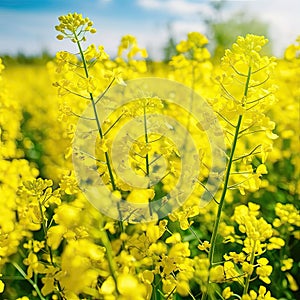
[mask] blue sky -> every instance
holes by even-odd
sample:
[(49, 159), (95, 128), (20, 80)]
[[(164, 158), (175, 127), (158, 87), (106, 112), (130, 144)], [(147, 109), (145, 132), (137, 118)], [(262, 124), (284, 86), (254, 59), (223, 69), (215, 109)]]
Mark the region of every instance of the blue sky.
[[(112, 55), (116, 53), (118, 44), (122, 35), (131, 34), (136, 36), (141, 46), (146, 47), (152, 57), (160, 59), (162, 50), (170, 31), (179, 40), (185, 37), (186, 33), (190, 31), (196, 31), (205, 32), (206, 28), (200, 17), (200, 12), (208, 15), (213, 12), (208, 4), (209, 0), (0, 0), (0, 54), (23, 52), (27, 54), (36, 54), (45, 49), (52, 53), (64, 49), (72, 51), (71, 44), (55, 40), (56, 33), (54, 27), (57, 23), (57, 16), (71, 12), (79, 12), (93, 20), (98, 32), (88, 40), (98, 45), (104, 45), (105, 49)], [(300, 33), (300, 0), (295, 0), (241, 0), (237, 1), (229, 1), (224, 12), (224, 18), (237, 11), (244, 11), (270, 24), (270, 33), (275, 45), (274, 51), (276, 55), (281, 55), (284, 49), (289, 43), (293, 42)]]

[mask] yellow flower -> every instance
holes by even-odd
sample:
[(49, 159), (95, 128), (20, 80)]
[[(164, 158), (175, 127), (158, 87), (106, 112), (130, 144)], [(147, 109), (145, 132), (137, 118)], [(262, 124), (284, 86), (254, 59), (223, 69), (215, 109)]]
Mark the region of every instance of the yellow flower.
[(232, 259), (235, 264), (239, 263), (243, 263), (246, 259), (246, 257), (245, 253), (241, 252), (242, 253), (230, 252), (228, 253), (230, 254), (225, 254), (224, 257), (225, 260), (230, 260)]
[(281, 238), (275, 237), (271, 237), (269, 240), (269, 242), (267, 246), (267, 249), (270, 250), (276, 249), (280, 249), (285, 245), (285, 241)]
[(142, 277), (143, 281), (149, 284), (151, 284), (152, 283), (154, 279), (154, 275), (152, 271), (146, 270), (142, 272)]
[(121, 42), (118, 49), (118, 57), (121, 57), (123, 53), (127, 51), (127, 59), (130, 60), (135, 56), (138, 54), (139, 54), (144, 58), (148, 57), (147, 56), (147, 51), (144, 49), (139, 48), (137, 41), (135, 37), (131, 35), (126, 35), (122, 37)]
[(259, 288), (258, 295), (257, 299), (260, 300), (276, 300), (273, 296), (272, 298), (270, 291), (267, 291), (265, 287), (264, 286), (260, 286)]
[(5, 68), (2, 62), (2, 60), (0, 57), (0, 75), (2, 71), (4, 68)]
[(175, 257), (173, 258), (180, 257), (189, 257), (190, 255), (189, 243), (187, 242), (182, 242), (173, 245), (169, 252), (169, 257)]
[(226, 287), (222, 292), (222, 295), (224, 299), (229, 299), (230, 297), (234, 295), (234, 293), (232, 292), (230, 287)]
[(211, 282), (215, 282), (217, 283), (224, 282), (225, 278), (224, 271), (224, 267), (220, 265), (213, 267), (210, 269), (209, 277)]
[(54, 219), (57, 224), (59, 224), (63, 225), (67, 228), (71, 228), (75, 225), (80, 221), (80, 216), (81, 208), (71, 205), (65, 203), (58, 207), (55, 211)]
[(167, 238), (165, 242), (168, 244), (169, 243), (176, 244), (181, 242), (181, 237), (180, 233), (176, 232), (174, 233), (169, 237)]
[(117, 284), (118, 290), (121, 295), (119, 299), (128, 300), (126, 299), (140, 300), (144, 300), (145, 298), (146, 293), (146, 289), (144, 285), (138, 282), (138, 280), (133, 275), (127, 274), (120, 274), (117, 279)]
[(0, 280), (0, 293), (3, 293), (5, 286), (2, 280)]
[(53, 226), (48, 230), (47, 235), (48, 240), (47, 241), (49, 246), (54, 250), (56, 250), (59, 246), (62, 240), (64, 235), (66, 234), (68, 230), (65, 226), (61, 225), (56, 225), (58, 226)]
[(167, 277), (162, 279), (163, 287), (163, 292), (168, 295), (168, 297), (174, 293), (175, 291), (176, 285), (176, 281), (174, 277), (172, 276), (167, 276)]
[(34, 250), (32, 251), (36, 253), (38, 252), (43, 248), (45, 247), (45, 241), (40, 241), (42, 242), (35, 240), (31, 240), (27, 243), (24, 243), (23, 246), (25, 249)]
[(147, 224), (146, 233), (147, 238), (148, 238), (150, 243), (154, 243), (162, 236), (166, 229), (162, 226), (158, 225), (153, 224), (155, 223), (149, 223), (151, 224)]
[(45, 273), (45, 269), (44, 265), (40, 262), (39, 261), (37, 255), (32, 252), (30, 252), (28, 256), (29, 257), (23, 260), (23, 261), (25, 265), (28, 265), (27, 273), (28, 278), (32, 278), (33, 274), (34, 273), (38, 274), (39, 273)]
[(113, 295), (115, 291), (115, 283), (112, 276), (109, 276), (102, 284), (100, 289), (100, 293), (104, 295)]
[(177, 291), (179, 295), (184, 296), (185, 296), (185, 297), (189, 295), (190, 289), (189, 282), (182, 280), (178, 280), (177, 283), (176, 287), (176, 291)]
[(93, 76), (89, 76), (88, 78), (80, 78), (77, 82), (77, 87), (81, 90), (88, 93), (93, 93), (96, 89), (97, 85), (97, 81), (96, 80)]
[(224, 271), (226, 280), (231, 280), (236, 281), (240, 280), (240, 278), (241, 274), (237, 271), (235, 264), (231, 261), (225, 261), (224, 264)]
[(268, 284), (272, 283), (269, 277), (272, 272), (273, 268), (273, 267), (267, 264), (269, 263), (268, 259), (264, 258), (261, 258), (257, 260), (257, 262), (259, 265), (256, 269), (256, 273), (259, 277), (259, 279)]
[(242, 270), (249, 275), (253, 275), (252, 274), (254, 270), (254, 266), (251, 264), (247, 262), (243, 262), (242, 265)]
[(261, 164), (257, 167), (256, 172), (256, 173), (260, 175), (263, 174), (267, 174), (268, 172), (266, 166), (267, 165)]
[(94, 266), (102, 264), (105, 254), (105, 249), (101, 247), (86, 239), (80, 239), (76, 240), (70, 240), (67, 245), (64, 249), (61, 255), (61, 269), (60, 273), (55, 276), (59, 278), (60, 284), (65, 291), (77, 295), (81, 293), (85, 290), (87, 286), (93, 285), (99, 275), (100, 270)]
[[(189, 32), (188, 35), (187, 40), (182, 41), (176, 46), (176, 50), (181, 53), (190, 53), (194, 52), (194, 58), (199, 58), (203, 59), (204, 58), (210, 58), (210, 55), (206, 48), (202, 48), (208, 43), (208, 39), (205, 36), (200, 33), (196, 32)], [(201, 49), (205, 49), (205, 55), (200, 55)]]
[(62, 38), (67, 38), (71, 39), (71, 41), (75, 43), (79, 41), (84, 41), (85, 39), (85, 34), (86, 32), (95, 33), (96, 31), (93, 27), (92, 29), (93, 22), (88, 19), (90, 18), (83, 18), (81, 14), (75, 13), (70, 13), (67, 15), (61, 16), (57, 19), (61, 22), (60, 23), (59, 25), (55, 26), (55, 29), (60, 32), (62, 33), (56, 37), (60, 40), (64, 39)]
[(300, 49), (300, 47), (299, 36), (297, 40), (298, 42), (298, 44), (292, 44), (287, 47), (285, 51), (284, 56), (286, 60), (291, 61), (297, 58), (297, 53), (299, 53)]
[(133, 189), (130, 193), (127, 198), (127, 201), (131, 203), (147, 203), (153, 199), (155, 195), (155, 191), (152, 189)]
[(297, 282), (291, 274), (287, 272), (286, 274), (286, 278), (287, 277), (290, 288), (293, 291), (297, 291), (299, 290), (299, 286), (298, 286)]
[(283, 272), (289, 270), (293, 267), (293, 259), (291, 258), (286, 259), (282, 260), (282, 264), (281, 269)]
[(257, 298), (257, 293), (253, 290), (252, 290), (248, 293), (250, 294), (243, 295), (241, 299), (244, 300), (256, 300)]
[(208, 251), (209, 250), (211, 246), (209, 242), (210, 241), (205, 241), (201, 244), (200, 244), (197, 246), (199, 250), (206, 251)]
[(78, 193), (79, 189), (77, 183), (76, 177), (74, 172), (70, 172), (70, 174), (66, 175), (68, 174), (63, 175), (60, 182), (60, 187), (66, 194), (70, 195)]
[(292, 204), (288, 204), (276, 203), (275, 210), (276, 215), (279, 217), (280, 221), (280, 223), (276, 218), (276, 227), (278, 227), (282, 224), (288, 223), (293, 225), (300, 226), (300, 216), (298, 211), (294, 205)]
[(180, 210), (176, 211), (169, 215), (170, 219), (175, 221), (177, 219), (179, 220), (180, 226), (182, 230), (186, 230), (190, 227), (193, 222), (189, 222), (188, 218), (196, 216), (199, 214), (199, 207), (197, 206), (185, 206)]

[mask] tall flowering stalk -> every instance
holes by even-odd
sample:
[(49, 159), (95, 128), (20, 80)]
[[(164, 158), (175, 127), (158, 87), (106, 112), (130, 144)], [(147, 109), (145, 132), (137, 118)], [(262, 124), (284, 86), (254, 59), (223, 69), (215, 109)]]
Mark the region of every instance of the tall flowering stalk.
[[(67, 38), (76, 44), (79, 54), (79, 60), (76, 56), (64, 51), (58, 54), (58, 71), (66, 71), (65, 78), (55, 83), (58, 88), (61, 95), (70, 94), (82, 99), (87, 100), (91, 105), (94, 117), (85, 119), (91, 122), (96, 122), (97, 134), (98, 134), (96, 154), (97, 157), (93, 157), (87, 153), (85, 154), (92, 158), (97, 165), (98, 171), (103, 181), (113, 194), (119, 198), (117, 205), (119, 216), (119, 230), (118, 234), (125, 233), (123, 222), (124, 217), (120, 205), (124, 196), (122, 184), (113, 170), (109, 150), (111, 146), (110, 134), (114, 131), (118, 122), (123, 120), (129, 113), (120, 113), (112, 123), (100, 121), (100, 116), (97, 107), (98, 102), (101, 101), (111, 87), (115, 82), (124, 85), (123, 81), (118, 74), (129, 65), (138, 72), (144, 72), (145, 68), (144, 61), (137, 62), (132, 58), (138, 53), (144, 58), (147, 54), (145, 50), (139, 48), (135, 38), (129, 35), (124, 37), (119, 48), (118, 56), (114, 62), (108, 60), (108, 56), (104, 51), (102, 47), (96, 48), (93, 44), (84, 50), (81, 43), (86, 40), (85, 33), (94, 33), (97, 31), (92, 27), (93, 23), (87, 18), (83, 18), (80, 14), (75, 13), (59, 17), (60, 24), (55, 28), (61, 33), (56, 37), (60, 40)], [(104, 223), (101, 218), (100, 225), (100, 233), (102, 243), (106, 250), (106, 256), (111, 276), (108, 282), (114, 286), (113, 293), (116, 297), (123, 293), (118, 270), (117, 271), (116, 258), (111, 241)], [(85, 118), (74, 112), (71, 108), (65, 107), (64, 109), (68, 115), (72, 115), (78, 118)], [(147, 127), (145, 127), (145, 136), (147, 139)], [(146, 165), (149, 169), (149, 163), (146, 158)], [(144, 116), (146, 119), (146, 111), (144, 111)], [(122, 242), (121, 250), (125, 244)], [(127, 199), (130, 202), (132, 196)], [(111, 278), (113, 283), (109, 282)], [(95, 97), (96, 94), (101, 96)]]
[[(215, 100), (213, 104), (220, 118), (223, 123), (229, 148), (228, 160), (224, 177), (224, 182), (222, 191), (218, 205), (217, 213), (210, 242), (210, 248), (208, 254), (210, 274), (208, 281), (208, 287), (212, 279), (212, 275), (216, 257), (215, 252), (221, 217), (224, 206), (227, 193), (229, 189), (239, 189), (242, 194), (247, 190), (257, 190), (261, 184), (260, 175), (268, 173), (264, 164), (267, 154), (271, 149), (270, 143), (260, 143), (254, 144), (248, 139), (250, 135), (253, 141), (263, 141), (267, 138), (276, 138), (272, 131), (276, 125), (263, 114), (275, 100), (274, 95), (275, 87), (269, 79), (272, 72), (275, 66), (275, 59), (260, 54), (262, 48), (267, 42), (266, 38), (249, 34), (245, 37), (239, 37), (231, 50), (226, 50), (225, 55), (222, 60), (220, 75), (216, 78), (220, 87), (220, 94)], [(248, 291), (250, 276), (247, 276), (244, 290), (244, 295)], [(252, 251), (250, 260), (250, 264), (254, 264), (254, 255)], [(203, 294), (202, 299), (206, 299), (209, 290), (207, 286), (207, 290)], [(251, 146), (249, 150), (244, 148), (245, 143)], [(260, 155), (259, 163), (253, 159)]]
[[(62, 32), (56, 37), (60, 40), (67, 38), (77, 45), (78, 48), (84, 74), (78, 76), (79, 80), (78, 84), (85, 92), (87, 96), (74, 92), (66, 87), (68, 92), (74, 93), (76, 95), (89, 100), (92, 105), (94, 116), (94, 121), (96, 122), (100, 140), (104, 142), (104, 134), (96, 105), (101, 99), (112, 84), (116, 78), (113, 77), (110, 83), (104, 92), (100, 96), (97, 100), (94, 96), (94, 92), (96, 88), (97, 84), (89, 72), (89, 68), (88, 59), (92, 60), (100, 56), (95, 50), (94, 53), (94, 58), (91, 51), (84, 52), (82, 48), (81, 43), (86, 40), (85, 35), (87, 32), (94, 33), (97, 31), (92, 27), (94, 23), (88, 19), (90, 18), (83, 18), (81, 14), (73, 13), (68, 15), (59, 17), (60, 24), (56, 28), (57, 31)], [(101, 224), (101, 239), (103, 244), (106, 249), (106, 255), (110, 271), (115, 284), (117, 287), (116, 267), (113, 255), (112, 247), (106, 231)], [(111, 188), (114, 191), (118, 190), (117, 189), (114, 176), (111, 165), (110, 159), (107, 150), (104, 152), (106, 165), (109, 176)], [(122, 222), (120, 222), (120, 226), (122, 229)]]
[[(96, 105), (101, 98), (95, 99), (94, 95), (93, 93), (96, 87), (96, 83), (93, 78), (89, 73), (89, 68), (88, 64), (87, 57), (82, 48), (81, 43), (86, 40), (85, 35), (87, 32), (94, 33), (97, 31), (92, 27), (93, 23), (87, 18), (83, 19), (82, 15), (74, 13), (64, 16), (59, 17), (60, 24), (55, 29), (63, 33), (57, 36), (58, 39), (69, 38), (72, 42), (76, 44), (78, 48), (83, 67), (84, 73), (85, 78), (82, 83), (84, 86), (88, 95), (87, 97), (90, 101), (92, 105), (95, 119), (100, 139), (103, 140), (104, 134), (100, 121)], [(114, 176), (112, 170), (111, 165), (107, 151), (105, 151), (105, 157), (106, 163), (108, 170), (111, 186), (113, 190), (116, 190), (116, 186)], [(113, 78), (112, 81), (113, 82), (115, 78)]]

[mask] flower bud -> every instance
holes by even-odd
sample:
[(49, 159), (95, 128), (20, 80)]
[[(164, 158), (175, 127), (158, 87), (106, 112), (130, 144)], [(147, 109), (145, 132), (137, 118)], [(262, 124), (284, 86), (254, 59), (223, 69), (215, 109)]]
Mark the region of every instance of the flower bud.
[(59, 40), (63, 40), (64, 38), (64, 36), (60, 34), (61, 35), (57, 35), (56, 38)]

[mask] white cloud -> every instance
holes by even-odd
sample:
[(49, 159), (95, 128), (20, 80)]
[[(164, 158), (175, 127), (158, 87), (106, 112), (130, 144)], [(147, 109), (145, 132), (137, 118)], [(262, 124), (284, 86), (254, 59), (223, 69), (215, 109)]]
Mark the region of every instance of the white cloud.
[(273, 1), (271, 5), (269, 0), (261, 0), (258, 2), (251, 1), (247, 1), (247, 3), (234, 3), (232, 9), (246, 11), (248, 15), (255, 17), (262, 21), (266, 22), (269, 26), (270, 30), (270, 37), (273, 43), (272, 44), (275, 56), (282, 56), (285, 48), (290, 44), (294, 42), (297, 36), (300, 35), (300, 20), (299, 16), (300, 8), (300, 0), (281, 0)]
[(163, 11), (167, 13), (179, 16), (185, 15), (192, 15), (199, 14), (199, 12), (207, 14), (211, 13), (211, 9), (207, 3), (202, 3), (198, 1), (197, 2), (185, 0), (164, 0), (166, 1), (160, 0), (137, 0), (137, 4), (142, 7), (146, 9), (152, 10)]
[(172, 29), (175, 36), (180, 38), (181, 39), (185, 37), (187, 33), (194, 31), (205, 33), (206, 29), (203, 23), (199, 21), (191, 20), (177, 20), (172, 23)]
[[(187, 33), (194, 31), (205, 33), (205, 26), (201, 19), (201, 14), (206, 16), (212, 14), (213, 12), (211, 8), (207, 2), (205, 3), (199, 1), (183, 0), (137, 0), (137, 4), (142, 8), (154, 12), (163, 12), (167, 17), (165, 18), (163, 26), (152, 29), (152, 34), (148, 35), (150, 31), (141, 35), (141, 40), (144, 40), (147, 46), (152, 45), (152, 50), (148, 51), (156, 58), (162, 58), (162, 49), (166, 44), (170, 35), (178, 41), (186, 38)], [(149, 38), (153, 38), (152, 42)], [(155, 40), (155, 45), (152, 44)]]

